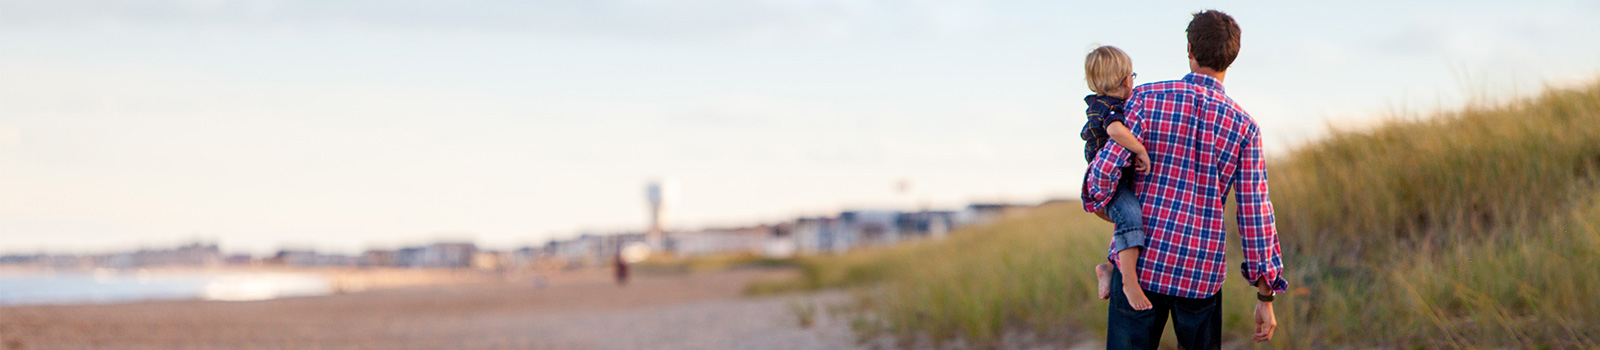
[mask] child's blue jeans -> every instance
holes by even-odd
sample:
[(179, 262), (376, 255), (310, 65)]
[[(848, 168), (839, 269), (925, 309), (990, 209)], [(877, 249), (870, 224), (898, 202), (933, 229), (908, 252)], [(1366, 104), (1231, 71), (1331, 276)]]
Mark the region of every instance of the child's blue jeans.
[(1129, 248), (1146, 246), (1147, 237), (1143, 227), (1143, 218), (1141, 205), (1132, 186), (1135, 175), (1132, 171), (1126, 171), (1123, 175), (1110, 203), (1105, 207), (1105, 213), (1115, 226), (1112, 248), (1112, 252), (1119, 252)]

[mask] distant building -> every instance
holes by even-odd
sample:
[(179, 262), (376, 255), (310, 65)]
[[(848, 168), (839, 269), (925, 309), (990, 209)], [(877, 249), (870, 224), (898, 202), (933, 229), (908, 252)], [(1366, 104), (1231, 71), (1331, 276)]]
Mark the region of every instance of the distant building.
[(472, 256), (471, 267), (475, 269), (492, 271), (501, 270), (509, 266), (510, 259), (508, 259), (509, 254), (495, 252), (479, 251)]
[(279, 251), (271, 257), (267, 259), (268, 264), (291, 266), (311, 266), (315, 261), (316, 252), (309, 250), (294, 250), (284, 249)]
[(670, 238), (672, 252), (680, 256), (690, 256), (741, 252), (758, 253), (764, 252), (769, 240), (776, 238), (776, 233), (772, 227), (763, 225), (755, 227), (730, 229), (715, 229), (686, 232), (674, 232)]
[(835, 252), (833, 244), (833, 232), (832, 227), (834, 219), (825, 217), (812, 218), (804, 217), (795, 220), (792, 225), (790, 236), (793, 241), (798, 252), (804, 254), (831, 253)]
[(60, 254), (53, 255), (49, 254), (35, 254), (33, 255), (9, 255), (4, 257), (0, 257), (0, 262), (7, 264), (17, 264), (66, 269), (84, 269), (96, 267), (102, 261), (107, 260), (105, 256), (80, 256)]
[(575, 267), (595, 265), (601, 261), (599, 254), (601, 248), (600, 235), (584, 234), (576, 238), (565, 241), (552, 241), (547, 247), (553, 262), (561, 266)]
[[(215, 266), (223, 263), (223, 256), (216, 244), (193, 243), (170, 249), (142, 249), (132, 252), (118, 253), (95, 256), (74, 257), (80, 261), (77, 265), (84, 267), (131, 268), (166, 266)], [(56, 265), (61, 266), (59, 260)]]
[(395, 256), (395, 261), (393, 266), (398, 267), (420, 267), (420, 262), (422, 258), (423, 247), (405, 247), (396, 251)]
[(400, 267), (398, 259), (399, 252), (388, 250), (366, 250), (362, 255), (360, 259), (359, 266), (366, 267)]
[(13, 265), (36, 264), (43, 255), (42, 254), (36, 255), (12, 254), (8, 255), (0, 256), (0, 265)]
[(965, 225), (979, 225), (988, 223), (1033, 207), (1031, 206), (1008, 204), (998, 204), (990, 203), (988, 204), (971, 204), (961, 213), (962, 219)]
[(264, 263), (270, 265), (278, 265), (294, 267), (339, 267), (358, 266), (361, 261), (360, 257), (330, 254), (321, 254), (313, 250), (282, 249), (273, 256), (265, 259)]
[(841, 224), (839, 228), (840, 233), (849, 243), (849, 247), (891, 244), (899, 242), (899, 211), (848, 211), (840, 213), (839, 218)]
[(466, 268), (471, 266), (473, 255), (478, 251), (474, 243), (434, 243), (422, 248), (410, 267), (431, 268)]
[(224, 258), (224, 263), (228, 265), (235, 266), (244, 266), (251, 265), (255, 263), (253, 257), (247, 254), (233, 254), (235, 255), (230, 255)]
[(783, 258), (790, 257), (798, 253), (798, 245), (793, 237), (794, 233), (794, 223), (785, 222), (771, 226), (772, 234), (765, 242), (761, 252), (763, 256), (775, 258)]
[(524, 247), (519, 249), (509, 252), (509, 260), (508, 264), (510, 269), (525, 269), (538, 266), (541, 260), (549, 256), (544, 253), (544, 249), (532, 247)]
[(585, 233), (576, 238), (564, 241), (556, 240), (549, 241), (540, 253), (539, 259), (561, 266), (572, 268), (590, 266), (605, 266), (612, 263), (623, 247), (632, 242), (646, 242), (648, 234), (640, 233), (628, 233), (604, 235)]
[(900, 232), (901, 239), (909, 238), (941, 238), (960, 225), (959, 213), (952, 211), (919, 211), (921, 212), (902, 213), (898, 216), (896, 225)]
[(950, 211), (930, 211), (908, 212), (886, 211), (845, 211), (834, 217), (797, 218), (790, 226), (789, 239), (798, 253), (809, 254), (822, 254), (841, 253), (861, 246), (889, 245), (912, 239), (931, 238), (940, 238), (965, 225), (960, 212)]
[(269, 262), (276, 265), (280, 265), (298, 267), (311, 267), (318, 266), (319, 261), (317, 252), (310, 250), (296, 250), (284, 249), (277, 252), (273, 257), (268, 259)]

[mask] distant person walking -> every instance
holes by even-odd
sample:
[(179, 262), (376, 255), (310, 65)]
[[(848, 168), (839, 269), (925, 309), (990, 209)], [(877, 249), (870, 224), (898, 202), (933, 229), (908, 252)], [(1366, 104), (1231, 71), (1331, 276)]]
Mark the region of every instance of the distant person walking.
[(615, 277), (616, 281), (619, 286), (625, 286), (629, 276), (629, 269), (628, 262), (623, 257), (620, 252), (615, 255), (614, 263), (615, 269)]
[[(1133, 189), (1142, 205), (1147, 243), (1135, 262), (1119, 261), (1115, 251), (1107, 255), (1114, 264), (1135, 263), (1140, 285), (1153, 308), (1135, 311), (1122, 293), (1112, 293), (1108, 318), (1107, 348), (1114, 349), (1156, 349), (1169, 314), (1181, 347), (1188, 349), (1220, 349), (1222, 320), (1221, 288), (1225, 274), (1223, 207), (1230, 189), (1236, 194), (1238, 223), (1245, 259), (1241, 272), (1257, 289), (1254, 341), (1269, 341), (1277, 325), (1272, 307), (1273, 295), (1286, 289), (1268, 185), (1260, 132), (1254, 120), (1227, 95), (1222, 85), (1225, 73), (1240, 51), (1240, 29), (1233, 18), (1217, 10), (1195, 13), (1187, 28), (1190, 73), (1179, 80), (1151, 83), (1135, 88), (1124, 104), (1124, 123), (1143, 144), (1151, 161), (1148, 172), (1137, 174)], [(1133, 152), (1116, 143), (1108, 143), (1089, 165), (1083, 197), (1086, 211), (1101, 213), (1112, 200)], [(1111, 285), (1121, 285), (1122, 272), (1113, 268)]]

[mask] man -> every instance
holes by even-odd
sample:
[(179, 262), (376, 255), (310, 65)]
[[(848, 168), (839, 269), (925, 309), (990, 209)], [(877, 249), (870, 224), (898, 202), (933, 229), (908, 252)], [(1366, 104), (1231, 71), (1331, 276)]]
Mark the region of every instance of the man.
[[(1112, 293), (1108, 318), (1107, 347), (1114, 349), (1155, 349), (1170, 313), (1180, 345), (1188, 349), (1220, 349), (1221, 321), (1221, 286), (1225, 276), (1223, 211), (1227, 192), (1234, 191), (1238, 207), (1237, 217), (1244, 253), (1243, 274), (1257, 289), (1254, 341), (1269, 341), (1276, 326), (1272, 305), (1273, 295), (1286, 289), (1275, 227), (1259, 130), (1253, 119), (1226, 95), (1221, 82), (1240, 49), (1240, 29), (1232, 17), (1213, 9), (1195, 14), (1187, 29), (1190, 73), (1180, 80), (1152, 83), (1137, 87), (1126, 102), (1124, 122), (1135, 136), (1143, 141), (1152, 163), (1147, 173), (1139, 174), (1134, 186), (1143, 209), (1148, 244), (1136, 263), (1140, 285), (1154, 308), (1134, 311), (1121, 293)], [(1108, 204), (1132, 153), (1114, 143), (1103, 148), (1089, 167), (1084, 194), (1085, 210), (1098, 213)], [(1111, 285), (1120, 285), (1122, 276), (1115, 271)], [(1116, 264), (1116, 253), (1107, 255)]]

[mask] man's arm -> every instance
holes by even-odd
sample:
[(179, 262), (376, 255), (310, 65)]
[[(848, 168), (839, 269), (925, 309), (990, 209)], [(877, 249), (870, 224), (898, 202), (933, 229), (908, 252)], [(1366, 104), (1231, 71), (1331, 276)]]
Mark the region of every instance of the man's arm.
[[(1253, 128), (1248, 134), (1249, 140), (1236, 159), (1237, 171), (1234, 177), (1234, 190), (1238, 207), (1237, 214), (1238, 226), (1242, 239), (1242, 246), (1246, 261), (1242, 265), (1242, 272), (1245, 278), (1257, 287), (1257, 294), (1268, 296), (1286, 291), (1288, 283), (1282, 277), (1282, 264), (1273, 211), (1268, 192), (1267, 173), (1259, 132)], [(1255, 310), (1256, 329), (1252, 337), (1257, 342), (1269, 341), (1277, 325), (1271, 301), (1258, 301)]]
[(1268, 193), (1267, 172), (1265, 161), (1262, 151), (1259, 133), (1254, 128), (1248, 133), (1249, 141), (1243, 147), (1237, 159), (1237, 172), (1234, 177), (1234, 189), (1237, 205), (1237, 221), (1242, 239), (1243, 252), (1246, 260), (1242, 266), (1242, 272), (1245, 278), (1255, 284), (1259, 281), (1268, 281), (1270, 290), (1281, 293), (1286, 290), (1287, 284), (1281, 275), (1283, 269), (1273, 210)]

